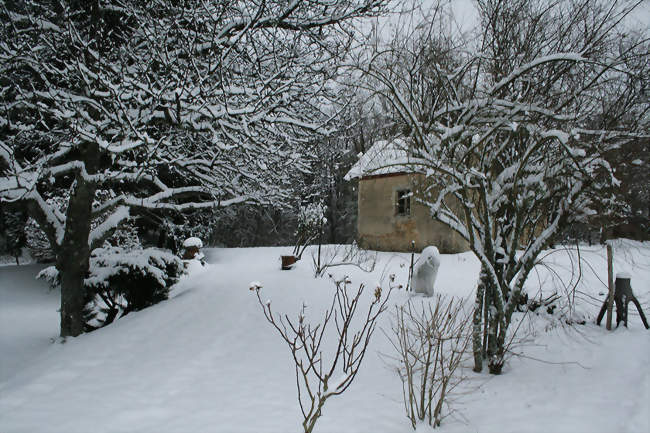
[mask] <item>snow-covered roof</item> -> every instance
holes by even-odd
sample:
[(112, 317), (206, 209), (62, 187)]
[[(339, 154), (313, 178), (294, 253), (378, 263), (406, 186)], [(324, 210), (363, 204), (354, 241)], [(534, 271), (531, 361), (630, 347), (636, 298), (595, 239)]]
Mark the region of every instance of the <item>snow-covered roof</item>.
[(413, 165), (408, 163), (413, 159), (408, 152), (408, 142), (403, 138), (393, 138), (395, 139), (378, 141), (360, 157), (356, 164), (353, 166), (345, 176), (345, 180), (349, 180), (366, 176), (400, 173), (411, 173), (415, 171)]

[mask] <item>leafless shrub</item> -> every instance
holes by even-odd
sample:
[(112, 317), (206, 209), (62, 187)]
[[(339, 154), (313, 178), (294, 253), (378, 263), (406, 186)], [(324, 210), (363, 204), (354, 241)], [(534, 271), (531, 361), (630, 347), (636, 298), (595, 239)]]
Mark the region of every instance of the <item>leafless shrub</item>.
[(446, 399), (462, 381), (464, 377), (460, 373), (459, 368), (466, 352), (469, 340), (470, 315), (466, 311), (463, 300), (437, 295), (433, 303), (424, 302), (416, 307), (410, 299), (405, 306), (397, 306), (390, 332), (388, 337), (397, 354), (388, 358), (397, 363), (396, 370), (402, 382), (405, 412), (415, 430), (418, 421), (423, 421), (434, 427), (439, 426), (443, 417), (443, 409)]
[[(321, 320), (311, 323), (305, 319), (306, 304), (302, 307), (297, 320), (291, 320), (288, 315), (274, 314), (271, 308), (271, 300), (264, 302), (260, 299), (259, 286), (255, 287), (258, 301), (268, 322), (275, 328), (290, 349), (294, 362), (298, 402), (303, 416), (302, 425), (305, 433), (312, 432), (317, 421), (321, 415), (324, 404), (330, 397), (342, 394), (353, 382), (362, 364), (371, 338), (376, 328), (378, 318), (385, 309), (392, 289), (383, 297), (381, 287), (375, 287), (374, 297), (362, 321), (353, 323), (365, 285), (360, 285), (356, 292), (348, 292), (351, 282), (346, 276), (343, 280), (334, 281), (336, 289), (331, 303)], [(335, 341), (329, 341), (327, 327), (333, 322), (336, 328)]]
[[(570, 325), (577, 323), (584, 324), (586, 318), (576, 314), (576, 294), (580, 298), (586, 295), (580, 288), (584, 284), (582, 280), (585, 273), (591, 265), (582, 256), (580, 245), (576, 243), (574, 247), (568, 245), (549, 250), (537, 260), (533, 269), (538, 281), (540, 289), (536, 296), (527, 301), (527, 310), (536, 311), (541, 307), (549, 314), (553, 314), (558, 306), (559, 310), (557, 316)], [(566, 264), (560, 265), (554, 261), (554, 256), (559, 254), (566, 255)], [(550, 294), (542, 292), (542, 287), (549, 287), (554, 291)], [(543, 284), (540, 275), (540, 271), (544, 271), (546, 279)]]
[(359, 248), (355, 241), (351, 244), (347, 245), (335, 245), (324, 248), (322, 252), (320, 248), (316, 251), (312, 251), (312, 258), (314, 273), (315, 277), (322, 277), (329, 268), (341, 266), (353, 266), (358, 268), (365, 272), (370, 272), (374, 271), (377, 261), (377, 253), (365, 250)]

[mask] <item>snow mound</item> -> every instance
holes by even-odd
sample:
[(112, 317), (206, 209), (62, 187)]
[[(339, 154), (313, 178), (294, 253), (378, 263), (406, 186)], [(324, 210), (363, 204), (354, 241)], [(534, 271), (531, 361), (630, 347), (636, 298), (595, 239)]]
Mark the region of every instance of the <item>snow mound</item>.
[(183, 247), (186, 248), (193, 247), (202, 248), (203, 244), (200, 238), (196, 237), (190, 237), (183, 242)]

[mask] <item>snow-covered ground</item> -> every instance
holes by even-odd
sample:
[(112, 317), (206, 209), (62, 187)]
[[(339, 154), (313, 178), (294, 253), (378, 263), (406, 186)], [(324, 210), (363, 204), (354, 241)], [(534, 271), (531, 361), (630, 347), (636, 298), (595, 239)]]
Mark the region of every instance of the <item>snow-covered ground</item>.
[[(272, 301), (273, 310), (295, 316), (304, 301), (307, 305), (307, 319), (318, 316), (334, 290), (329, 278), (314, 278), (308, 251), (294, 270), (280, 271), (279, 255), (288, 253), (290, 248), (205, 249), (209, 266), (195, 270), (174, 289), (169, 300), (141, 312), (134, 313), (101, 330), (59, 343), (57, 337), (59, 295), (33, 279), (40, 266), (0, 267), (0, 433), (93, 432), (298, 432), (301, 422), (290, 355), (279, 336), (264, 319), (254, 293), (247, 288), (253, 280), (262, 283), (261, 297)], [(644, 329), (632, 306), (629, 328), (609, 332), (593, 323), (605, 293), (606, 269), (603, 250), (598, 247), (582, 247), (583, 266), (572, 268), (584, 276), (575, 296), (577, 314), (585, 314), (589, 320), (585, 326), (563, 326), (554, 316), (528, 314), (518, 332), (513, 351), (522, 355), (510, 357), (501, 377), (465, 372), (469, 379), (452, 404), (456, 412), (442, 421), (441, 432), (560, 432), (649, 432), (650, 332)], [(400, 381), (378, 353), (390, 353), (390, 346), (382, 332), (376, 332), (360, 375), (345, 394), (328, 400), (316, 432), (410, 432), (410, 425), (404, 414)], [(480, 266), (470, 253), (442, 256), (436, 291), (471, 298)], [(632, 286), (650, 316), (650, 244), (625, 244), (617, 248), (615, 268), (633, 273)], [(368, 298), (378, 282), (388, 288), (388, 275), (395, 272), (398, 282), (406, 283), (409, 255), (380, 253), (374, 272), (367, 274), (354, 267), (333, 267), (334, 275), (348, 274), (355, 285), (366, 282)], [(542, 268), (530, 278), (528, 289), (533, 296), (541, 289), (545, 297), (557, 289), (565, 296), (564, 289), (552, 277), (553, 271)], [(576, 255), (558, 251), (546, 257), (566, 283)], [(403, 290), (392, 293), (391, 303), (402, 304), (410, 297)], [(386, 329), (390, 317), (387, 313), (381, 323)]]

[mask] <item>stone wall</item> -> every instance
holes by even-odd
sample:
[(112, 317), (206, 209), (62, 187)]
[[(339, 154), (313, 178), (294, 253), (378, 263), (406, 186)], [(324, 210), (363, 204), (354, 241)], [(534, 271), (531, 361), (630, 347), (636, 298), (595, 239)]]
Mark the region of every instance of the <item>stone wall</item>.
[(418, 253), (425, 247), (431, 245), (438, 247), (440, 253), (456, 253), (468, 250), (467, 243), (457, 234), (441, 223), (435, 221), (431, 218), (428, 208), (420, 204), (412, 197), (411, 202), (411, 214), (403, 216), (397, 214), (397, 194), (399, 190), (409, 189), (413, 192), (417, 192), (417, 183), (422, 179), (422, 175), (412, 174), (392, 174), (363, 178), (359, 180), (358, 194), (358, 242), (362, 248), (385, 251), (411, 251), (411, 240), (416, 241), (415, 249)]

